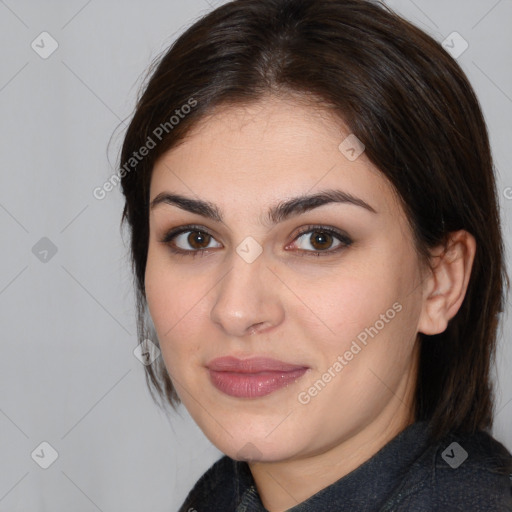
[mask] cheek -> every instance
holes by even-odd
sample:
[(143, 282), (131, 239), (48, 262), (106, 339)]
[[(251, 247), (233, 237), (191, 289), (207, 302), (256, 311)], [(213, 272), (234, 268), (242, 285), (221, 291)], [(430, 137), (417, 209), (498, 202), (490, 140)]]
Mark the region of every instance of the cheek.
[[(392, 372), (394, 363), (402, 361), (405, 365), (411, 354), (421, 307), (421, 289), (414, 284), (419, 279), (414, 259), (407, 254), (397, 255), (383, 249), (370, 266), (368, 262), (350, 266), (350, 270), (336, 272), (318, 288), (311, 285), (301, 287), (299, 295), (307, 297), (307, 308), (297, 309), (294, 313), (296, 320), (302, 324), (302, 330), (310, 341), (320, 340), (317, 345), (319, 369), (331, 367), (339, 356), (347, 355), (346, 359), (351, 362), (344, 373), (354, 377), (361, 372), (367, 374), (367, 367), (382, 368), (385, 373)], [(316, 318), (316, 322), (308, 322), (312, 318)]]
[(205, 312), (205, 298), (209, 289), (207, 282), (203, 283), (200, 277), (187, 276), (172, 266), (170, 262), (160, 255), (152, 257), (150, 248), (146, 269), (145, 280), (145, 290), (149, 311), (157, 332), (164, 358), (167, 361), (169, 355), (185, 352), (191, 353), (197, 350), (195, 342), (198, 338), (198, 327)]
[[(332, 413), (332, 403), (338, 404), (337, 412), (341, 415), (351, 415), (354, 419), (381, 409), (394, 395), (403, 377), (414, 366), (414, 345), (419, 310), (417, 297), (386, 282), (375, 281), (376, 288), (369, 288), (362, 282), (352, 281), (350, 290), (338, 295), (329, 308), (323, 311), (329, 326), (335, 333), (328, 336), (316, 337), (313, 329), (308, 330), (306, 334), (315, 355), (314, 371), (301, 387), (302, 393), (308, 395), (312, 389), (314, 406), (310, 409), (311, 417), (325, 415), (325, 407)], [(319, 381), (326, 382), (325, 390)]]
[(352, 266), (348, 271), (340, 270), (315, 285), (311, 284), (301, 285), (298, 295), (304, 297), (305, 307), (301, 304), (295, 312), (295, 316), (300, 319), (317, 318), (317, 325), (309, 328), (317, 327), (327, 335), (325, 339), (337, 349), (342, 339), (345, 344), (377, 321), (380, 315), (386, 313), (398, 299), (398, 291), (393, 277), (394, 273), (392, 268), (388, 268), (388, 272), (377, 272), (364, 268), (356, 268)]

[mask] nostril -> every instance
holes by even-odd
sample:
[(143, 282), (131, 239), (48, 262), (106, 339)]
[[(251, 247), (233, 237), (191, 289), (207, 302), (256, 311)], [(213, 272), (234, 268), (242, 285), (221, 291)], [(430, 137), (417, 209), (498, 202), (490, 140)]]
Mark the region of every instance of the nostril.
[(251, 335), (255, 334), (260, 330), (262, 329), (257, 326), (260, 326), (264, 323), (262, 322), (259, 323), (254, 325), (249, 328), (249, 335)]

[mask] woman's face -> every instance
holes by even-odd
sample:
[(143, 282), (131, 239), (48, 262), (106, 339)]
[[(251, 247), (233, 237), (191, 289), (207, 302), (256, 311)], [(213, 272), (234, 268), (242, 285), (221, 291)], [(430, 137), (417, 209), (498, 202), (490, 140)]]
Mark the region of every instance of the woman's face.
[[(384, 432), (397, 432), (410, 423), (418, 354), (416, 339), (423, 301), (422, 274), (407, 221), (388, 181), (368, 160), (351, 138), (339, 147), (349, 134), (339, 121), (316, 109), (273, 97), (247, 107), (225, 107), (200, 124), (183, 143), (162, 156), (154, 166), (149, 200), (168, 194), (175, 197), (155, 202), (150, 211), (150, 237), (145, 282), (149, 309), (156, 328), (165, 364), (180, 398), (198, 425), (219, 449), (235, 459), (282, 461), (323, 453), (355, 438), (373, 443)], [(182, 233), (163, 241), (171, 230), (185, 227)], [(321, 194), (317, 200), (305, 199)]]

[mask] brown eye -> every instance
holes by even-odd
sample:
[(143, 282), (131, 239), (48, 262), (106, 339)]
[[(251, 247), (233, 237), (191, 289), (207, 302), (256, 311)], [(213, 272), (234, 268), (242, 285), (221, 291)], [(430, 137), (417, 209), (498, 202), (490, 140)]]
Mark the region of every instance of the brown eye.
[(188, 227), (176, 228), (167, 233), (161, 241), (168, 246), (174, 252), (183, 254), (188, 253), (192, 255), (214, 248), (219, 248), (223, 246), (217, 242), (212, 235), (202, 229)]
[(327, 233), (320, 231), (316, 231), (311, 234), (310, 238), (310, 242), (313, 248), (319, 250), (324, 250), (329, 249), (333, 241), (333, 236)]
[[(299, 236), (297, 244), (300, 249), (312, 251), (326, 251), (332, 248), (334, 243), (336, 240), (334, 236), (328, 232), (316, 229), (318, 230), (312, 230)], [(342, 245), (340, 241), (338, 239), (338, 245)]]
[(316, 256), (333, 254), (346, 248), (352, 244), (352, 240), (347, 235), (332, 228), (325, 228), (321, 226), (308, 226), (301, 231), (294, 241), (294, 246), (300, 250), (303, 255), (312, 255)]
[(212, 237), (208, 234), (203, 232), (197, 231), (191, 231), (186, 240), (193, 249), (205, 249), (209, 244)]

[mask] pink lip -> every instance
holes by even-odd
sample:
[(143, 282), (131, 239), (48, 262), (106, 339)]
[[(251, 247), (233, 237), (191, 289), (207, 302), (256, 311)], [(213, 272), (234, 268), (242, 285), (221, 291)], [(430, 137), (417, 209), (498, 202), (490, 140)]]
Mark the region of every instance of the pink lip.
[(230, 396), (244, 398), (255, 398), (265, 396), (292, 383), (303, 375), (307, 371), (308, 367), (286, 363), (278, 360), (262, 357), (258, 357), (241, 360), (231, 356), (214, 359), (206, 365), (209, 371), (211, 383), (220, 391)]

